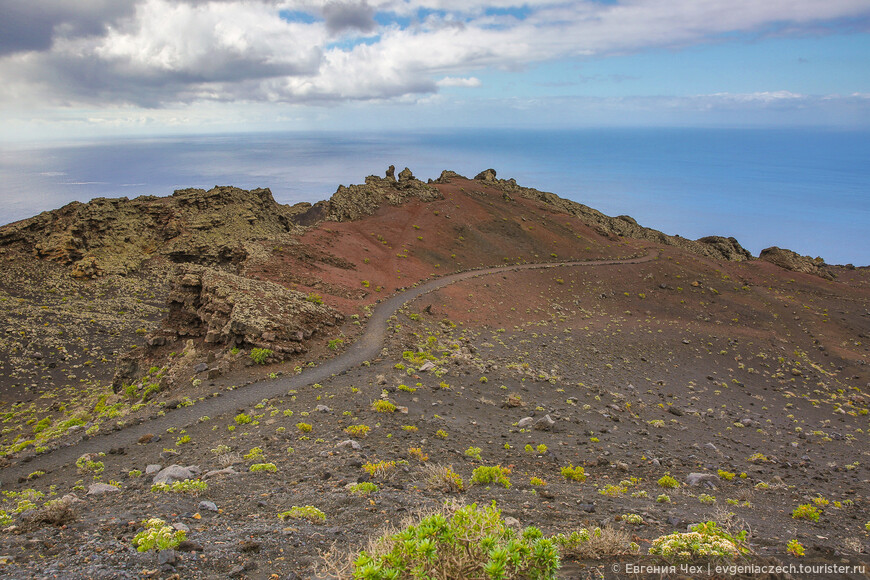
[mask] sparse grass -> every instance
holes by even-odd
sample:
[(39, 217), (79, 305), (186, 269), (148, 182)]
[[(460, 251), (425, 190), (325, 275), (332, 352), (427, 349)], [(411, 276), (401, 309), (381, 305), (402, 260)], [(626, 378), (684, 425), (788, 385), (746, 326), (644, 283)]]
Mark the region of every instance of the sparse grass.
[(462, 478), (453, 469), (452, 465), (432, 464), (423, 466), (422, 471), (426, 481), (427, 488), (431, 490), (435, 490), (458, 493), (464, 491), (465, 485)]

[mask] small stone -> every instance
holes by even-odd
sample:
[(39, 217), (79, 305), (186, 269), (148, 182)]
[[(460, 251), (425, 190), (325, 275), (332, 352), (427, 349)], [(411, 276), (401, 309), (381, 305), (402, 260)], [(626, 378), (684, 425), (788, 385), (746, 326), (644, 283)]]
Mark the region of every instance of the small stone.
[(520, 428), (525, 428), (533, 424), (535, 420), (531, 417), (524, 417), (518, 421), (517, 426)]
[(345, 448), (349, 447), (355, 450), (359, 450), (362, 448), (361, 444), (356, 441), (348, 439), (339, 443), (334, 447), (339, 448)]
[(315, 411), (320, 412), (330, 412), (332, 409), (326, 405), (320, 404), (315, 407)]
[(161, 566), (164, 565), (175, 566), (177, 562), (177, 554), (175, 550), (171, 549), (167, 549), (165, 550), (160, 550), (158, 553), (158, 562)]
[(211, 501), (206, 500), (200, 502), (197, 509), (204, 510), (214, 512), (218, 512), (218, 508), (215, 503)]
[(176, 522), (172, 524), (172, 526), (175, 530), (181, 531), (185, 533), (189, 533), (190, 532), (190, 528), (185, 524), (181, 522)]
[(198, 364), (194, 366), (194, 372), (196, 373), (200, 373), (204, 372), (208, 370), (208, 364), (204, 362)]
[(694, 486), (702, 483), (710, 487), (715, 487), (719, 480), (717, 475), (706, 473), (691, 473), (686, 476), (686, 483), (690, 486)]
[(227, 467), (219, 470), (213, 470), (209, 471), (203, 475), (202, 479), (206, 480), (214, 477), (228, 475), (237, 475), (238, 473), (235, 469), (231, 467)]
[(548, 431), (552, 429), (556, 422), (548, 415), (546, 415), (534, 423), (534, 429), (539, 430)]
[(86, 495), (91, 496), (98, 496), (103, 495), (107, 493), (111, 493), (120, 492), (120, 488), (115, 486), (103, 483), (94, 483), (89, 486), (88, 491)]
[(426, 372), (436, 368), (436, 365), (431, 361), (427, 361), (418, 369), (420, 373), (421, 372)]
[(508, 516), (504, 520), (505, 525), (509, 527), (520, 527), (520, 522), (516, 518)]
[(163, 467), (159, 464), (150, 464), (146, 466), (145, 473), (147, 475), (152, 475), (159, 472), (162, 468)]
[(150, 433), (149, 433), (142, 436), (138, 439), (138, 443), (143, 445), (146, 444), (150, 443), (154, 438), (154, 434)]

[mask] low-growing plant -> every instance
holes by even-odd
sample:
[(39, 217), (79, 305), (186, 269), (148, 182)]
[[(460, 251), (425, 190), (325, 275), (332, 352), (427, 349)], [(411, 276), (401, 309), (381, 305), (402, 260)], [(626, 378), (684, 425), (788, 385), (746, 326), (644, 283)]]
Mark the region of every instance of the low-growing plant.
[(326, 522), (326, 515), (319, 509), (313, 506), (307, 505), (305, 506), (292, 506), (290, 510), (278, 514), (278, 517), (283, 520), (292, 519), (303, 519), (315, 524)]
[(374, 411), (382, 413), (391, 413), (395, 412), (397, 408), (395, 404), (388, 400), (384, 399), (378, 399), (373, 402), (371, 406)]
[(712, 504), (716, 502), (716, 497), (708, 494), (701, 494), (697, 497), (701, 503), (708, 504)]
[(157, 518), (152, 518), (141, 523), (146, 529), (136, 534), (132, 541), (132, 545), (140, 552), (146, 552), (152, 549), (158, 551), (177, 548), (180, 543), (186, 539), (186, 532), (174, 529), (161, 519)]
[(448, 438), (448, 434), (445, 430), (441, 429), (440, 429), (436, 431), (435, 436), (442, 439), (446, 439)]
[(374, 493), (378, 491), (379, 487), (375, 484), (371, 482), (362, 482), (352, 485), (350, 488), (350, 492), (358, 495), (366, 495), (370, 493)]
[(586, 482), (587, 476), (585, 473), (584, 467), (580, 466), (575, 467), (571, 464), (567, 465), (569, 466), (562, 467), (560, 471), (562, 476), (567, 480), (571, 481)]
[(553, 579), (560, 564), (558, 552), (552, 539), (543, 537), (539, 529), (530, 527), (518, 533), (505, 524), (500, 512), (493, 503), (492, 507), (478, 508), (476, 504), (457, 508), (449, 505), (442, 512), (429, 515), (395, 533), (388, 533), (373, 542), (368, 550), (360, 552), (352, 562), (353, 578), (490, 578), (495, 579), (534, 578), (542, 580)]
[(662, 477), (657, 482), (659, 486), (667, 489), (671, 489), (678, 488), (680, 484), (677, 480), (668, 474), (667, 474)]
[(79, 474), (89, 474), (98, 475), (104, 471), (105, 467), (104, 463), (101, 461), (94, 461), (94, 457), (101, 457), (106, 455), (102, 452), (98, 454), (84, 454), (77, 459), (75, 463)]
[(251, 423), (254, 419), (250, 416), (242, 412), (238, 414), (234, 417), (234, 420), (237, 425), (242, 425)]
[(511, 483), (509, 477), (510, 469), (498, 466), (480, 466), (474, 469), (472, 473), (471, 484), (484, 484), (497, 483), (506, 488), (511, 488)]
[(366, 437), (370, 430), (370, 427), (366, 425), (351, 425), (344, 429), (344, 432), (353, 437), (358, 437), (362, 438)]
[(465, 485), (461, 476), (454, 471), (452, 465), (431, 464), (423, 467), (423, 473), (426, 479), (427, 489), (458, 493), (464, 491)]
[(792, 515), (792, 519), (805, 519), (818, 522), (820, 518), (820, 512), (817, 507), (810, 504), (802, 504), (793, 510)]
[(635, 525), (640, 525), (644, 523), (642, 517), (638, 514), (633, 513), (623, 514), (622, 519), (624, 522)]
[(385, 479), (392, 475), (396, 467), (396, 461), (380, 461), (376, 463), (370, 462), (365, 463), (362, 467), (372, 478)]
[(249, 471), (253, 473), (264, 471), (267, 472), (277, 472), (277, 466), (273, 463), (258, 463), (250, 466)]
[(408, 451), (410, 455), (422, 463), (425, 463), (430, 457), (424, 452), (423, 452), (422, 448), (418, 448), (410, 447)]
[(631, 554), (638, 554), (640, 549), (636, 543), (630, 541), (630, 537), (627, 532), (610, 527), (604, 528), (596, 527), (591, 529), (582, 528), (567, 535), (563, 534), (554, 535), (553, 539), (562, 557), (569, 557), (576, 560), (597, 560)]
[(542, 487), (547, 485), (545, 481), (537, 476), (534, 476), (530, 478), (530, 485), (535, 486)]
[(735, 473), (730, 472), (720, 469), (717, 472), (719, 477), (721, 478), (729, 481), (734, 479), (736, 475)]
[(805, 549), (803, 545), (796, 539), (791, 539), (786, 546), (786, 552), (796, 557), (800, 557), (805, 555)]
[(656, 502), (659, 503), (671, 503), (671, 498), (666, 494), (662, 494), (658, 496), (657, 495)]
[(159, 483), (152, 485), (151, 492), (176, 493), (188, 493), (194, 495), (198, 495), (208, 489), (207, 483), (200, 480), (185, 479), (171, 483)]
[(649, 551), (650, 555), (657, 555), (670, 562), (676, 561), (683, 562), (698, 560), (728, 561), (750, 553), (746, 542), (747, 532), (743, 531), (733, 535), (719, 527), (718, 523), (713, 521), (692, 525), (689, 532), (677, 532), (656, 538), (653, 542)]
[(264, 348), (255, 347), (251, 350), (250, 357), (253, 362), (257, 364), (261, 365), (265, 364), (268, 358), (274, 354), (272, 350)]
[(259, 460), (265, 458), (265, 455), (262, 448), (258, 447), (254, 447), (249, 450), (249, 452), (243, 455), (244, 459), (248, 460), (253, 461)]
[(467, 456), (472, 458), (478, 461), (482, 460), (480, 455), (482, 450), (481, 448), (472, 446), (465, 450), (464, 454)]
[(300, 422), (296, 424), (296, 426), (299, 431), (303, 433), (308, 433), (312, 432), (313, 428), (314, 427), (310, 424), (302, 422)]

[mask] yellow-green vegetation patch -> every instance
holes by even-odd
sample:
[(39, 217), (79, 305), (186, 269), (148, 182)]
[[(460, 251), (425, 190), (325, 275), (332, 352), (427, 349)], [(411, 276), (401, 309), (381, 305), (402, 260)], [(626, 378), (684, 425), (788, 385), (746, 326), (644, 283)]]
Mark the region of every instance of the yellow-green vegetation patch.
[(748, 534), (745, 530), (733, 535), (720, 528), (716, 522), (710, 521), (693, 525), (690, 532), (678, 532), (656, 538), (653, 542), (649, 554), (659, 556), (667, 561), (672, 562), (731, 560), (750, 553), (746, 539)]
[(292, 506), (290, 510), (278, 514), (278, 517), (283, 520), (292, 519), (299, 519), (306, 520), (312, 523), (324, 523), (326, 520), (326, 516), (324, 512), (313, 506), (307, 505), (305, 506)]
[(177, 548), (179, 544), (186, 539), (186, 532), (174, 529), (161, 519), (157, 518), (152, 518), (141, 523), (146, 529), (140, 532), (132, 539), (132, 545), (140, 552), (146, 552), (153, 549), (157, 551)]
[(510, 469), (498, 465), (496, 466), (480, 466), (474, 469), (471, 480), (472, 484), (484, 484), (496, 483), (501, 485), (506, 488), (511, 488), (511, 483), (509, 477)]

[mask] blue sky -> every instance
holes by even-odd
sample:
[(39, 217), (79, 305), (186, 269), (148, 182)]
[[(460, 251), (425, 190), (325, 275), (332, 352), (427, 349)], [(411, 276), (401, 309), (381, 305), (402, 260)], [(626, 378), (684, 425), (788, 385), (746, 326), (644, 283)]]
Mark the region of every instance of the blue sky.
[(160, 0), (0, 0), (0, 140), (7, 143), (106, 136), (284, 130), (468, 127), (705, 126), (801, 126), (870, 127), (870, 2), (864, 0), (645, 0), (578, 1), (540, 0)]

